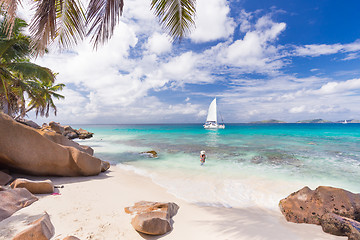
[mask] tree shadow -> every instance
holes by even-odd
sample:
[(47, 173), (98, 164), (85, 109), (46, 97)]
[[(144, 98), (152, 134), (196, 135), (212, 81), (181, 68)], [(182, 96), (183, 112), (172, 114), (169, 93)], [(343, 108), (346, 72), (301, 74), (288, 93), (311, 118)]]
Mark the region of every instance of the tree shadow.
[(258, 240), (273, 239), (281, 240), (296, 239), (308, 239), (311, 231), (311, 239), (325, 240), (332, 239), (345, 239), (342, 237), (334, 236), (323, 232), (320, 226), (309, 224), (299, 224), (287, 222), (280, 212), (257, 208), (232, 208), (210, 207), (205, 207), (203, 208), (215, 215), (218, 220), (204, 221), (198, 221), (202, 224), (206, 224), (211, 226), (218, 232), (230, 237), (229, 239), (246, 239), (250, 240), (254, 239)]
[(21, 173), (12, 173), (10, 174), (13, 178), (14, 181), (16, 178), (23, 178), (34, 181), (41, 181), (49, 179), (51, 179), (51, 180), (55, 186), (59, 185), (66, 184), (76, 183), (89, 181), (106, 179), (112, 177), (110, 174), (112, 172), (110, 168), (107, 171), (99, 173), (98, 175), (88, 176), (74, 176), (70, 177), (54, 176), (49, 175), (39, 176), (32, 175)]

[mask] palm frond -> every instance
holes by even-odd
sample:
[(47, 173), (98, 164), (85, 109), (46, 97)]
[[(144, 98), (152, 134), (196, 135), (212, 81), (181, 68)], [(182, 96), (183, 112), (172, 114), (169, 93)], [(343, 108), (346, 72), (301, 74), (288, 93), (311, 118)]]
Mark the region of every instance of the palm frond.
[(86, 15), (87, 17), (87, 25), (91, 25), (87, 34), (88, 36), (92, 34), (91, 40), (93, 43), (94, 48), (97, 48), (99, 44), (103, 44), (109, 39), (110, 39), (113, 34), (114, 29), (119, 20), (119, 18), (122, 14), (124, 4), (123, 0), (90, 0)]
[(16, 63), (10, 63), (6, 66), (10, 69), (15, 72), (19, 72), (22, 74), (22, 78), (27, 79), (36, 79), (42, 82), (49, 82), (53, 83), (55, 80), (55, 76), (53, 72), (49, 69), (45, 67), (42, 67), (36, 64), (29, 62), (18, 62)]
[(0, 39), (0, 57), (1, 57), (3, 61), (7, 62), (12, 61), (16, 61), (24, 58), (31, 54), (32, 51), (30, 47), (30, 42), (31, 42), (30, 38), (25, 37), (23, 38), (19, 37), (17, 38), (13, 38), (9, 40), (7, 39)]
[(57, 1), (57, 6), (56, 8), (59, 21), (57, 29), (57, 35), (59, 38), (59, 43), (63, 48), (67, 48), (77, 44), (78, 40), (82, 40), (85, 36), (86, 22), (85, 16), (81, 2), (76, 0), (63, 0), (61, 1)]
[(6, 12), (5, 21), (5, 27), (6, 31), (5, 31), (8, 38), (10, 38), (13, 29), (15, 24), (16, 16), (16, 12), (18, 7), (19, 6), (17, 5), (22, 3), (18, 0), (0, 0), (0, 3), (1, 9), (5, 11)]
[(33, 41), (33, 45), (37, 53), (41, 55), (45, 53), (45, 50), (49, 43), (55, 39), (56, 35), (56, 0), (40, 0), (35, 2), (35, 7), (36, 11), (30, 26), (30, 32), (32, 36)]
[(196, 0), (152, 0), (151, 4), (151, 8), (159, 19), (160, 24), (165, 30), (175, 41), (180, 40), (190, 33), (193, 27), (195, 27), (194, 17), (196, 12), (195, 3), (196, 5)]

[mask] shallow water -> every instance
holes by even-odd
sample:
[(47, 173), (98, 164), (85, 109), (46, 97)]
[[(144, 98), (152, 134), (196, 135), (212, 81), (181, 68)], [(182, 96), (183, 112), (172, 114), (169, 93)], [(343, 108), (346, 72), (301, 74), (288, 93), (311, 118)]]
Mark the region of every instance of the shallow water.
[[(360, 192), (360, 124), (227, 124), (226, 129), (206, 130), (199, 124), (187, 125), (90, 125), (81, 127), (95, 133), (94, 137), (81, 143), (93, 147), (95, 151), (95, 156), (136, 172), (150, 177), (156, 182), (178, 197), (197, 204), (230, 207), (240, 207), (257, 206), (273, 209), (277, 208), (278, 201), (283, 198), (306, 185), (312, 188), (322, 185), (326, 185), (343, 188), (355, 192)], [(201, 150), (205, 150), (207, 154), (205, 166), (200, 166), (200, 160), (199, 155)], [(139, 152), (154, 150), (158, 153), (158, 158), (151, 158), (147, 155)]]

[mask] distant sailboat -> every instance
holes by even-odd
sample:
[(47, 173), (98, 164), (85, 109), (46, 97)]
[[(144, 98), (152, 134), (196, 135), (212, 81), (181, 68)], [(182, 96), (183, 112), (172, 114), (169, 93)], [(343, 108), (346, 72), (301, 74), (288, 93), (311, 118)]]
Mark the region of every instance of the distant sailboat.
[(344, 120), (343, 124), (347, 124), (347, 120)]
[(218, 124), (217, 119), (217, 108), (216, 97), (211, 103), (208, 110), (208, 114), (207, 116), (206, 123), (203, 125), (205, 129), (214, 129), (219, 128), (224, 129), (225, 127), (225, 125), (223, 124)]

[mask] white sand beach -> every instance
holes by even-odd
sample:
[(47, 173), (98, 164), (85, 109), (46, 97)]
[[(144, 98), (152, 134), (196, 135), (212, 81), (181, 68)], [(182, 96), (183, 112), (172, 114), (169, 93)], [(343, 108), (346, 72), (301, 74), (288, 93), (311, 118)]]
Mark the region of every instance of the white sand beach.
[[(48, 213), (55, 228), (55, 236), (51, 239), (62, 239), (67, 236), (72, 235), (81, 239), (132, 240), (140, 239), (205, 240), (275, 239), (279, 240), (314, 239), (318, 240), (339, 239), (347, 239), (347, 237), (338, 237), (324, 233), (320, 226), (305, 224), (288, 223), (280, 212), (251, 208), (225, 208), (203, 207), (183, 201), (170, 194), (163, 188), (153, 183), (151, 179), (112, 165), (109, 170), (97, 176), (87, 177), (50, 177), (55, 185), (63, 185), (64, 187), (57, 190), (60, 195), (38, 195), (39, 200), (28, 207), (22, 209), (0, 223), (0, 240), (10, 239), (19, 232), (26, 228), (28, 224), (41, 216), (44, 211)], [(123, 208), (143, 200), (149, 201), (174, 202), (180, 206), (178, 213), (173, 218), (174, 222), (173, 229), (170, 233), (162, 236), (151, 236), (140, 234), (134, 230), (130, 222), (132, 216), (125, 213)], [(32, 177), (26, 176), (30, 179), (37, 180), (48, 179), (45, 177)]]

